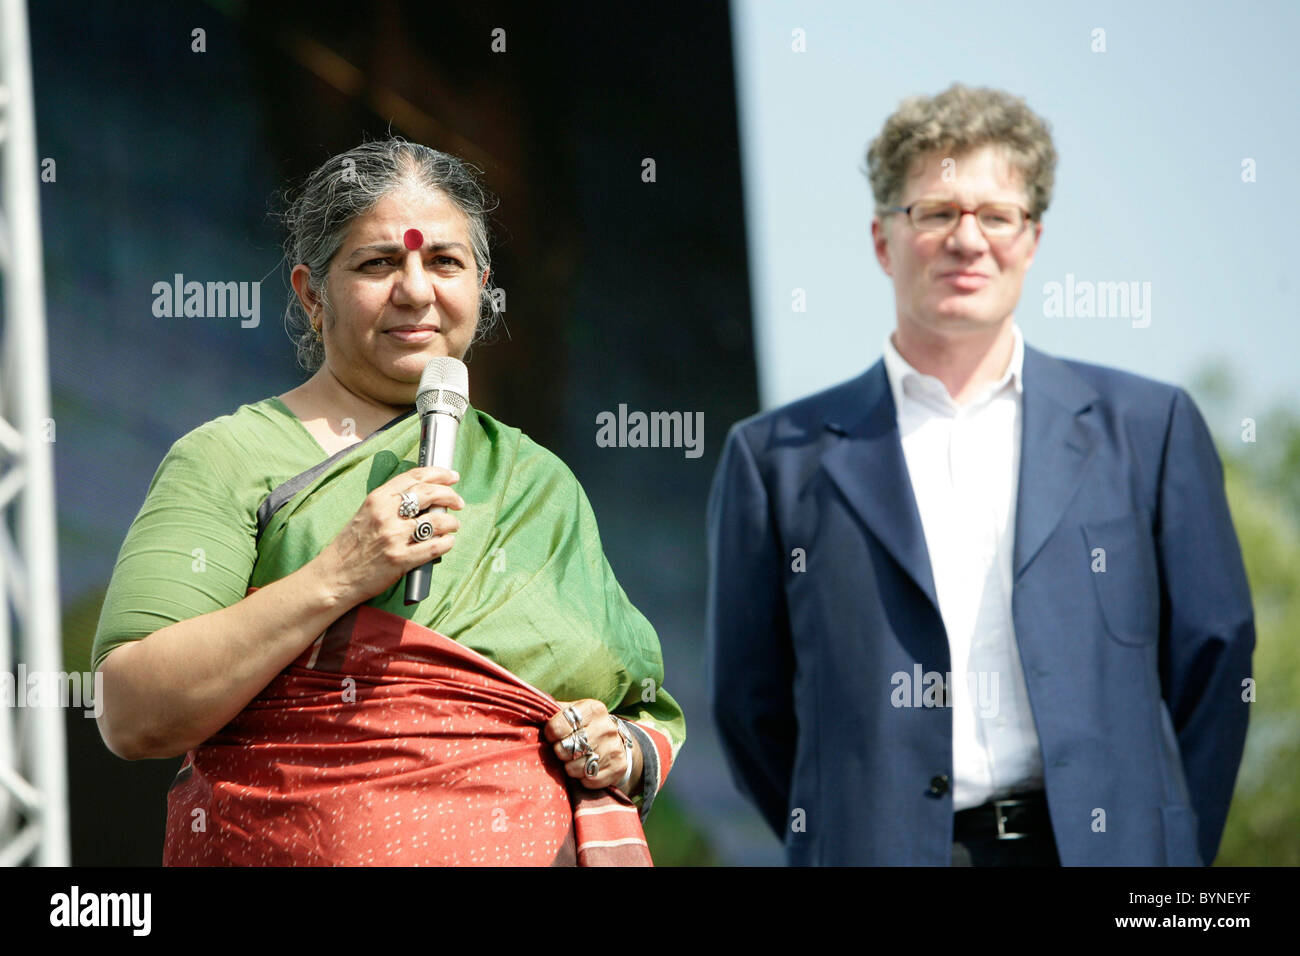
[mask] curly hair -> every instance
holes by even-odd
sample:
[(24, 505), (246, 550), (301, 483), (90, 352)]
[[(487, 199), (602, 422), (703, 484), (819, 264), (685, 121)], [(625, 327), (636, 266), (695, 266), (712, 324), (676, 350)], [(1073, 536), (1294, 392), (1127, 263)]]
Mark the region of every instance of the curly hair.
[(905, 99), (885, 123), (879, 135), (869, 145), (866, 155), (866, 173), (874, 194), (877, 215), (883, 215), (887, 207), (900, 203), (907, 179), (919, 159), (936, 154), (954, 157), (990, 144), (1004, 148), (1011, 165), (1020, 173), (1028, 194), (1031, 215), (1038, 220), (1050, 204), (1057, 158), (1048, 123), (1029, 109), (1024, 100), (1001, 90), (953, 85), (934, 97), (916, 96)]
[[(478, 182), (479, 169), (456, 157), (397, 136), (365, 143), (331, 157), (309, 174), (295, 195), (285, 194), (286, 209), (277, 216), (288, 233), (283, 246), (288, 265), (305, 264), (309, 268), (308, 288), (329, 309), (326, 282), (329, 266), (354, 220), (372, 209), (383, 196), (410, 184), (441, 192), (465, 215), (479, 282), (479, 317), (473, 341), (478, 342), (488, 337), (500, 319), (496, 284), (483, 281), (490, 273), (490, 238), (487, 218), (496, 203)], [(323, 343), (296, 295), (289, 295), (285, 315), (286, 328), (296, 345), (298, 362), (306, 371), (316, 371), (324, 361)]]

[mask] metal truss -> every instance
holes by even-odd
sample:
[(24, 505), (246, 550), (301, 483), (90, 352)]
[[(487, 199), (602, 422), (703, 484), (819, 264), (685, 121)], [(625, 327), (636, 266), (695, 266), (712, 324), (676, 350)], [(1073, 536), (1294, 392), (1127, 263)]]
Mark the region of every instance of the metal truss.
[(0, 679), (6, 682), (0, 706), (0, 865), (68, 866), (69, 851), (64, 710), (47, 702), (24, 708), (25, 689), (17, 679), (31, 673), (47, 680), (62, 672), (52, 460), (54, 425), (50, 409), (34, 114), (26, 0), (0, 0), (0, 297), (3, 301), (2, 362), (0, 366), (0, 595)]

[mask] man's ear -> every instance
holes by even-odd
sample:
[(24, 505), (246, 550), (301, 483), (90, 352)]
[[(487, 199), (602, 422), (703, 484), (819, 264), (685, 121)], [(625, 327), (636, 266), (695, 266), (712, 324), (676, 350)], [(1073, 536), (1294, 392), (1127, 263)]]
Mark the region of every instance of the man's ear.
[(872, 219), (871, 229), (875, 253), (883, 271), (892, 278), (892, 266), (888, 243), (887, 229), (878, 216)]
[(1027, 255), (1024, 269), (1027, 271), (1031, 265), (1036, 254), (1043, 230), (1043, 224), (1036, 221), (1033, 236), (1033, 243)]

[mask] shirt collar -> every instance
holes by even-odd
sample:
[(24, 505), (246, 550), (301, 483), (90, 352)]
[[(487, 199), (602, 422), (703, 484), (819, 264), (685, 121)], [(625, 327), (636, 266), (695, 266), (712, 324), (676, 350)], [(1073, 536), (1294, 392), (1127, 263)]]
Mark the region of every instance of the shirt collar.
[[(942, 382), (936, 377), (921, 373), (902, 357), (892, 342), (892, 332), (886, 335), (883, 347), (883, 357), (895, 406), (896, 413), (903, 407), (904, 383), (910, 380), (916, 382), (918, 388), (930, 391), (938, 398), (947, 399), (949, 403), (955, 405)], [(1021, 331), (1013, 319), (1012, 326), (1014, 343), (1012, 356), (1004, 373), (994, 385), (988, 387), (977, 401), (982, 401), (999, 392), (1010, 382), (1018, 395), (1023, 393), (1022, 377), (1024, 354), (1024, 343)]]

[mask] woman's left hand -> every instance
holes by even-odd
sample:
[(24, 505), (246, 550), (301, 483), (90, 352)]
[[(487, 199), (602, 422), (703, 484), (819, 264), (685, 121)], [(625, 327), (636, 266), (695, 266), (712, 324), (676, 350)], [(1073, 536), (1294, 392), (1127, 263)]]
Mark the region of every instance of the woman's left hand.
[[(561, 703), (561, 709), (544, 726), (545, 737), (553, 743), (556, 756), (563, 762), (568, 775), (582, 782), (584, 786), (593, 789), (619, 785), (625, 776), (628, 765), (624, 742), (613, 719), (602, 701), (593, 698)], [(632, 779), (628, 787), (629, 797), (640, 790), (643, 761), (637, 738), (632, 736)], [(570, 708), (577, 714), (580, 728), (590, 748), (590, 753), (584, 753), (579, 737), (565, 711)]]

